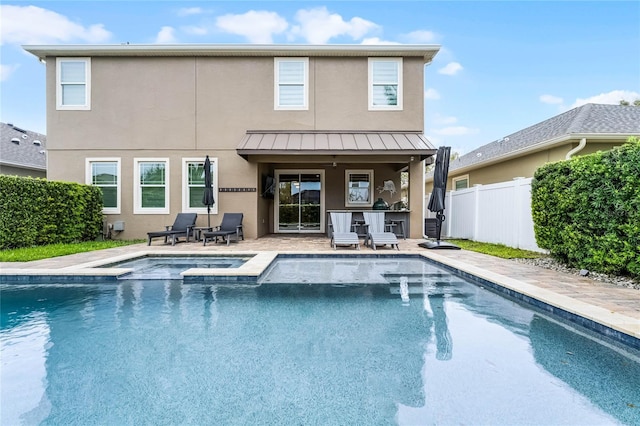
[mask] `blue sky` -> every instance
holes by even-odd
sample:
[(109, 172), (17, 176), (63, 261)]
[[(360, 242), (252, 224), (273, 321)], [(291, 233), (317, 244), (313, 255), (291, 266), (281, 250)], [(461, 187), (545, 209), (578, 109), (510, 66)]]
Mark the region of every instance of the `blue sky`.
[(621, 99), (632, 101), (640, 98), (640, 1), (537, 1), (442, 1), (330, 1), (316, 2), (294, 1), (259, 2), (243, 1), (46, 1), (34, 2), (2, 0), (0, 7), (1, 63), (0, 121), (46, 134), (44, 65), (21, 49), (22, 44), (216, 43), (376, 44), (399, 43), (438, 44), (442, 49), (425, 71), (425, 134), (436, 146), (447, 145), (461, 154), (587, 102), (618, 104)]

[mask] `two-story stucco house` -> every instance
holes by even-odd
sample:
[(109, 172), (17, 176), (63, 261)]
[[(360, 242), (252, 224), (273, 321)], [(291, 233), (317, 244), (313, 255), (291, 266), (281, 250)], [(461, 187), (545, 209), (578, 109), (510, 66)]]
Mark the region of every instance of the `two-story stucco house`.
[(207, 224), (207, 210), (202, 204), (204, 158), (208, 155), (212, 159), (215, 202), (210, 216), (212, 226), (219, 223), (224, 212), (244, 212), (244, 233), (248, 239), (271, 233), (326, 232), (328, 210), (369, 210), (380, 196), (390, 204), (400, 200), (400, 192), (380, 191), (391, 180), (399, 189), (401, 172), (409, 173), (409, 186), (407, 227), (412, 237), (422, 237), (423, 172), (425, 159), (430, 160), (436, 149), (423, 137), (425, 64), (429, 64), (440, 46), (426, 45), (123, 45), (59, 45), (23, 47), (46, 64), (48, 161), (48, 179), (97, 184), (103, 189), (107, 221), (124, 223), (124, 230), (115, 234), (119, 238), (140, 238), (173, 222), (178, 212), (198, 212), (198, 226)]

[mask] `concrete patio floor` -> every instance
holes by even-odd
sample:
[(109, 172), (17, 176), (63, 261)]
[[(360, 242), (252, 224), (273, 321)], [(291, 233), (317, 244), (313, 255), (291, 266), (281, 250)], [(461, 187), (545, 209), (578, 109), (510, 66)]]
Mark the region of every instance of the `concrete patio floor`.
[[(464, 250), (427, 250), (417, 245), (424, 240), (400, 239), (399, 252), (386, 247), (380, 248), (374, 253), (386, 254), (403, 253), (416, 253), (441, 263), (508, 288), (554, 306), (587, 318), (640, 340), (640, 291), (599, 282), (588, 278), (515, 262)], [(151, 246), (141, 244), (23, 263), (0, 263), (0, 274), (16, 273), (20, 270), (58, 270), (64, 268), (71, 271), (74, 266), (136, 253), (182, 253), (200, 254), (211, 253), (220, 254), (259, 253), (263, 252), (288, 253), (371, 254), (373, 250), (361, 244), (360, 250), (348, 247), (340, 247), (336, 250), (331, 249), (329, 239), (323, 235), (285, 235), (280, 234), (266, 236), (258, 239), (233, 242), (229, 245), (209, 243), (204, 247), (201, 242), (178, 243), (174, 247), (155, 239)]]

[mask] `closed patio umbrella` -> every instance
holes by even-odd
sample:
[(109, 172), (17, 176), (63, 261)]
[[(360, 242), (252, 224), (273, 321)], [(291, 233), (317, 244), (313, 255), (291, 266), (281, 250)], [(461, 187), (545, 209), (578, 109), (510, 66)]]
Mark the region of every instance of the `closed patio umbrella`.
[(207, 226), (210, 227), (210, 212), (211, 206), (215, 204), (213, 192), (211, 172), (211, 162), (207, 154), (204, 164), (204, 175), (205, 185), (202, 202), (207, 208), (207, 215), (208, 221)]
[(446, 188), (448, 176), (450, 153), (450, 147), (441, 147), (437, 150), (433, 181), (433, 188), (428, 205), (428, 209), (436, 214), (436, 228), (437, 242), (432, 242), (428, 241), (419, 244), (420, 246), (431, 249), (458, 249), (460, 248), (452, 244), (440, 241), (442, 227), (445, 217), (444, 213), (445, 207)]

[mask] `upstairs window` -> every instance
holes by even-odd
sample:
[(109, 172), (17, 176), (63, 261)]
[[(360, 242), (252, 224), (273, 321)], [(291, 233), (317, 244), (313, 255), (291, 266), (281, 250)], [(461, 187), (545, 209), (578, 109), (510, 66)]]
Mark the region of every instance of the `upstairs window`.
[(56, 78), (57, 82), (56, 89), (57, 110), (90, 110), (90, 64), (91, 66), (90, 58), (57, 58), (56, 63)]
[(308, 110), (308, 69), (309, 63), (308, 58), (275, 58), (275, 110)]
[(88, 158), (86, 161), (86, 183), (92, 185), (100, 187), (102, 191), (103, 201), (103, 214), (120, 214), (121, 196), (121, 182), (120, 177), (121, 173), (120, 158)]
[(169, 163), (168, 159), (151, 159), (134, 159), (135, 165), (135, 176), (134, 197), (135, 201), (134, 208), (134, 213), (139, 214), (169, 214), (169, 187), (167, 179), (169, 175)]
[(402, 58), (369, 58), (369, 110), (402, 110)]

